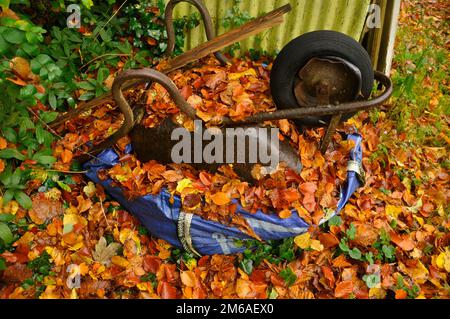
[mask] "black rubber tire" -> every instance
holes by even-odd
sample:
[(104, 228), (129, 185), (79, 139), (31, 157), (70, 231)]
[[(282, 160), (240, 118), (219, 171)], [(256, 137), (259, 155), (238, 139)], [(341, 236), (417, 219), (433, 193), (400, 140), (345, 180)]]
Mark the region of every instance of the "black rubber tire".
[[(311, 59), (315, 57), (328, 57), (333, 56), (341, 58), (353, 64), (360, 70), (362, 78), (361, 94), (365, 98), (369, 98), (374, 82), (374, 73), (372, 67), (371, 60), (366, 50), (356, 41), (352, 38), (342, 33), (326, 30), (320, 30), (307, 33), (296, 38), (289, 42), (281, 51), (276, 58), (271, 71), (270, 80), (271, 93), (274, 101), (279, 109), (290, 109), (300, 107), (297, 102), (294, 92), (295, 79), (299, 70)], [(330, 121), (331, 116), (323, 116), (321, 117), (307, 117), (294, 121), (301, 126), (322, 126)], [(355, 114), (343, 114), (342, 119), (344, 122)]]

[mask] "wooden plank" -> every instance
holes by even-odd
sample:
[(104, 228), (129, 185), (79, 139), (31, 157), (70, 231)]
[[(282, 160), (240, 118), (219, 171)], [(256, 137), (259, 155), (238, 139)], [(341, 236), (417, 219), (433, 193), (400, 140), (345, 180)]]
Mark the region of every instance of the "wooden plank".
[(290, 4), (287, 4), (281, 7), (228, 32), (216, 37), (177, 57), (168, 61), (164, 67), (162, 72), (167, 73), (180, 68), (190, 63), (207, 56), (212, 53), (220, 50), (236, 42), (238, 42), (244, 39), (260, 32), (266, 29), (277, 25), (283, 23), (283, 15), (291, 10)]

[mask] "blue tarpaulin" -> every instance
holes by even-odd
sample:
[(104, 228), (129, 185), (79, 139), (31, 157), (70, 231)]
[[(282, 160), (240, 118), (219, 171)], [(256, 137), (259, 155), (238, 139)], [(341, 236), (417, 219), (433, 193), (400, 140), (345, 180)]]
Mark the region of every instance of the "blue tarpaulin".
[[(198, 255), (225, 254), (232, 254), (241, 252), (249, 247), (242, 245), (242, 240), (255, 240), (237, 228), (204, 219), (197, 215), (186, 213), (181, 210), (181, 200), (180, 196), (175, 196), (172, 204), (170, 200), (172, 196), (167, 190), (163, 190), (157, 195), (150, 194), (131, 200), (126, 199), (120, 187), (111, 187), (112, 179), (102, 181), (97, 177), (98, 170), (110, 168), (119, 162), (119, 155), (112, 149), (106, 149), (94, 159), (86, 163), (83, 168), (87, 170), (86, 176), (94, 182), (102, 185), (110, 196), (116, 200), (128, 211), (138, 218), (151, 235), (164, 240), (175, 246), (192, 252)], [(282, 239), (299, 235), (307, 231), (310, 226), (293, 209), (290, 218), (283, 219), (274, 213), (264, 213), (259, 210), (255, 213), (248, 212), (234, 200), (237, 205), (237, 214), (241, 214), (259, 237), (264, 241)], [(355, 147), (351, 150), (346, 182), (342, 186), (338, 203), (336, 210), (321, 221), (321, 224), (340, 212), (354, 192), (360, 185), (361, 163), (362, 159), (361, 138), (360, 134), (349, 134), (348, 139), (355, 141)]]

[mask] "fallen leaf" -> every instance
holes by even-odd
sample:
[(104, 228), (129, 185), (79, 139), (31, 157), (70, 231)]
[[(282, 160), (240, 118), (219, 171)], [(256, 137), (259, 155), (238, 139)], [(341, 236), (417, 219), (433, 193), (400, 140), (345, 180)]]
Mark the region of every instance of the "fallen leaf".
[(66, 164), (71, 162), (73, 157), (73, 153), (69, 150), (68, 149), (64, 149), (64, 150), (61, 154), (61, 158), (62, 162)]
[(294, 238), (294, 242), (298, 247), (302, 249), (306, 249), (310, 247), (311, 243), (311, 238), (309, 233), (307, 231), (306, 233), (299, 235)]
[(130, 264), (130, 262), (126, 259), (124, 257), (118, 256), (113, 256), (112, 258), (111, 256), (111, 261), (113, 264), (123, 268), (127, 268)]
[(353, 291), (354, 287), (353, 281), (349, 281), (351, 280), (347, 281), (343, 281), (338, 284), (337, 285), (335, 289), (335, 297), (338, 298), (345, 298), (349, 296)]
[(218, 192), (212, 195), (211, 194), (211, 199), (213, 202), (215, 204), (219, 206), (228, 204), (230, 202), (230, 198), (229, 197), (226, 193), (222, 192)]
[(99, 262), (108, 267), (111, 263), (111, 259), (112, 257), (117, 255), (117, 251), (120, 249), (121, 245), (118, 243), (113, 242), (108, 245), (106, 239), (102, 236), (99, 240), (95, 246), (95, 249), (92, 254), (94, 260)]
[(40, 225), (63, 213), (63, 207), (62, 202), (48, 199), (44, 193), (38, 193), (32, 197), (32, 207), (29, 211), (29, 215), (32, 221), (37, 224)]

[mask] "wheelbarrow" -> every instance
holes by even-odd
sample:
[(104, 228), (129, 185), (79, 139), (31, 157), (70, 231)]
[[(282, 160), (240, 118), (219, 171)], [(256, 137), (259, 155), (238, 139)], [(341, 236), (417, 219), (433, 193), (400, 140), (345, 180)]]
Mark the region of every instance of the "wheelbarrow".
[[(392, 84), (390, 79), (383, 74), (372, 70), (370, 58), (364, 48), (353, 39), (341, 33), (330, 31), (315, 31), (300, 36), (286, 45), (275, 59), (270, 77), (271, 94), (278, 110), (273, 112), (256, 114), (238, 122), (226, 117), (222, 118), (219, 124), (223, 138), (227, 138), (226, 128), (230, 127), (261, 128), (261, 124), (266, 121), (286, 119), (293, 120), (301, 128), (308, 126), (328, 126), (321, 145), (321, 151), (325, 152), (339, 123), (349, 118), (359, 111), (382, 105), (392, 95)], [(117, 76), (112, 87), (112, 95), (119, 109), (124, 115), (124, 121), (120, 129), (105, 141), (94, 147), (89, 153), (94, 155), (111, 146), (126, 134), (130, 134), (133, 150), (141, 161), (156, 160), (162, 163), (172, 163), (172, 150), (176, 142), (171, 139), (172, 132), (179, 127), (169, 119), (164, 120), (157, 128), (146, 128), (139, 124), (143, 111), (129, 106), (121, 90), (131, 84), (157, 82), (166, 89), (181, 112), (193, 120), (200, 121), (194, 108), (186, 102), (173, 82), (162, 72), (147, 68), (127, 70)], [(285, 141), (279, 144), (267, 139), (263, 141), (255, 134), (248, 137), (264, 145), (267, 153), (278, 152), (280, 160), (296, 172), (301, 171), (301, 164), (297, 152)], [(172, 23), (172, 14), (174, 5), (183, 1), (171, 0), (167, 5), (165, 22), (168, 32), (168, 55), (172, 52), (174, 44), (174, 35)], [(251, 173), (254, 163), (244, 162), (235, 156), (229, 164), (233, 164), (234, 171), (245, 180), (254, 181)], [(189, 0), (201, 13), (209, 41), (214, 41), (211, 18), (204, 4), (199, 0)], [(208, 163), (200, 162), (190, 164), (199, 169), (216, 170), (222, 163)], [(384, 89), (378, 96), (370, 98), (375, 78)], [(215, 51), (215, 55), (222, 64), (228, 63), (227, 58)], [(80, 159), (84, 161), (90, 158), (85, 156)], [(208, 130), (202, 122), (202, 130)]]
[[(221, 131), (235, 126), (256, 127), (265, 121), (285, 119), (294, 120), (300, 128), (308, 126), (328, 126), (320, 149), (325, 151), (339, 122), (351, 117), (355, 112), (379, 106), (389, 98), (392, 92), (392, 84), (389, 78), (381, 73), (372, 71), (370, 59), (364, 49), (354, 40), (344, 35), (330, 31), (317, 31), (300, 36), (289, 43), (276, 58), (271, 73), (271, 93), (278, 109), (274, 112), (256, 114), (241, 121), (236, 121), (224, 116), (218, 124)], [(99, 184), (126, 209), (138, 218), (151, 234), (196, 255), (223, 254), (233, 254), (254, 247), (253, 237), (237, 228), (204, 219), (199, 216), (183, 211), (181, 200), (178, 196), (173, 197), (165, 189), (155, 195), (149, 194), (130, 201), (124, 196), (123, 191), (109, 180), (99, 180), (98, 171), (119, 163), (119, 155), (111, 148), (123, 135), (130, 134), (133, 151), (141, 161), (156, 160), (162, 163), (171, 163), (172, 132), (180, 127), (168, 118), (156, 128), (146, 128), (139, 124), (143, 113), (139, 106), (130, 107), (121, 91), (138, 83), (156, 82), (164, 86), (181, 112), (196, 121), (196, 111), (182, 96), (174, 83), (164, 73), (151, 69), (124, 70), (115, 80), (112, 89), (112, 96), (124, 117), (124, 122), (120, 129), (109, 138), (92, 149), (89, 154), (98, 154), (99, 159), (88, 161), (84, 166), (90, 179)], [(255, 213), (248, 212), (236, 202), (237, 212), (243, 217), (259, 239), (264, 241), (281, 239), (298, 235), (307, 231), (310, 226), (294, 210), (289, 218), (281, 218), (275, 214), (267, 214), (259, 210)], [(323, 217), (319, 225), (340, 212), (357, 188), (363, 184), (361, 135), (352, 134), (347, 137), (355, 142), (355, 148), (351, 151), (346, 181), (341, 189), (338, 205), (334, 212)], [(281, 160), (297, 172), (302, 168), (298, 155), (286, 141), (278, 147), (270, 143), (265, 144), (268, 149), (279, 152)], [(252, 180), (250, 173), (253, 163), (234, 162), (233, 169), (243, 179)], [(216, 170), (217, 163), (191, 163), (199, 169)], [(375, 78), (383, 90), (378, 96), (370, 98)], [(216, 56), (221, 63), (227, 64), (226, 58), (215, 51)], [(181, 65), (180, 58), (170, 65)], [(195, 3), (201, 8), (201, 1), (191, 0)], [(168, 27), (169, 38), (174, 36)], [(214, 35), (207, 29), (210, 38)], [(201, 14), (204, 19), (209, 15)], [(172, 5), (180, 1), (171, 1)]]

